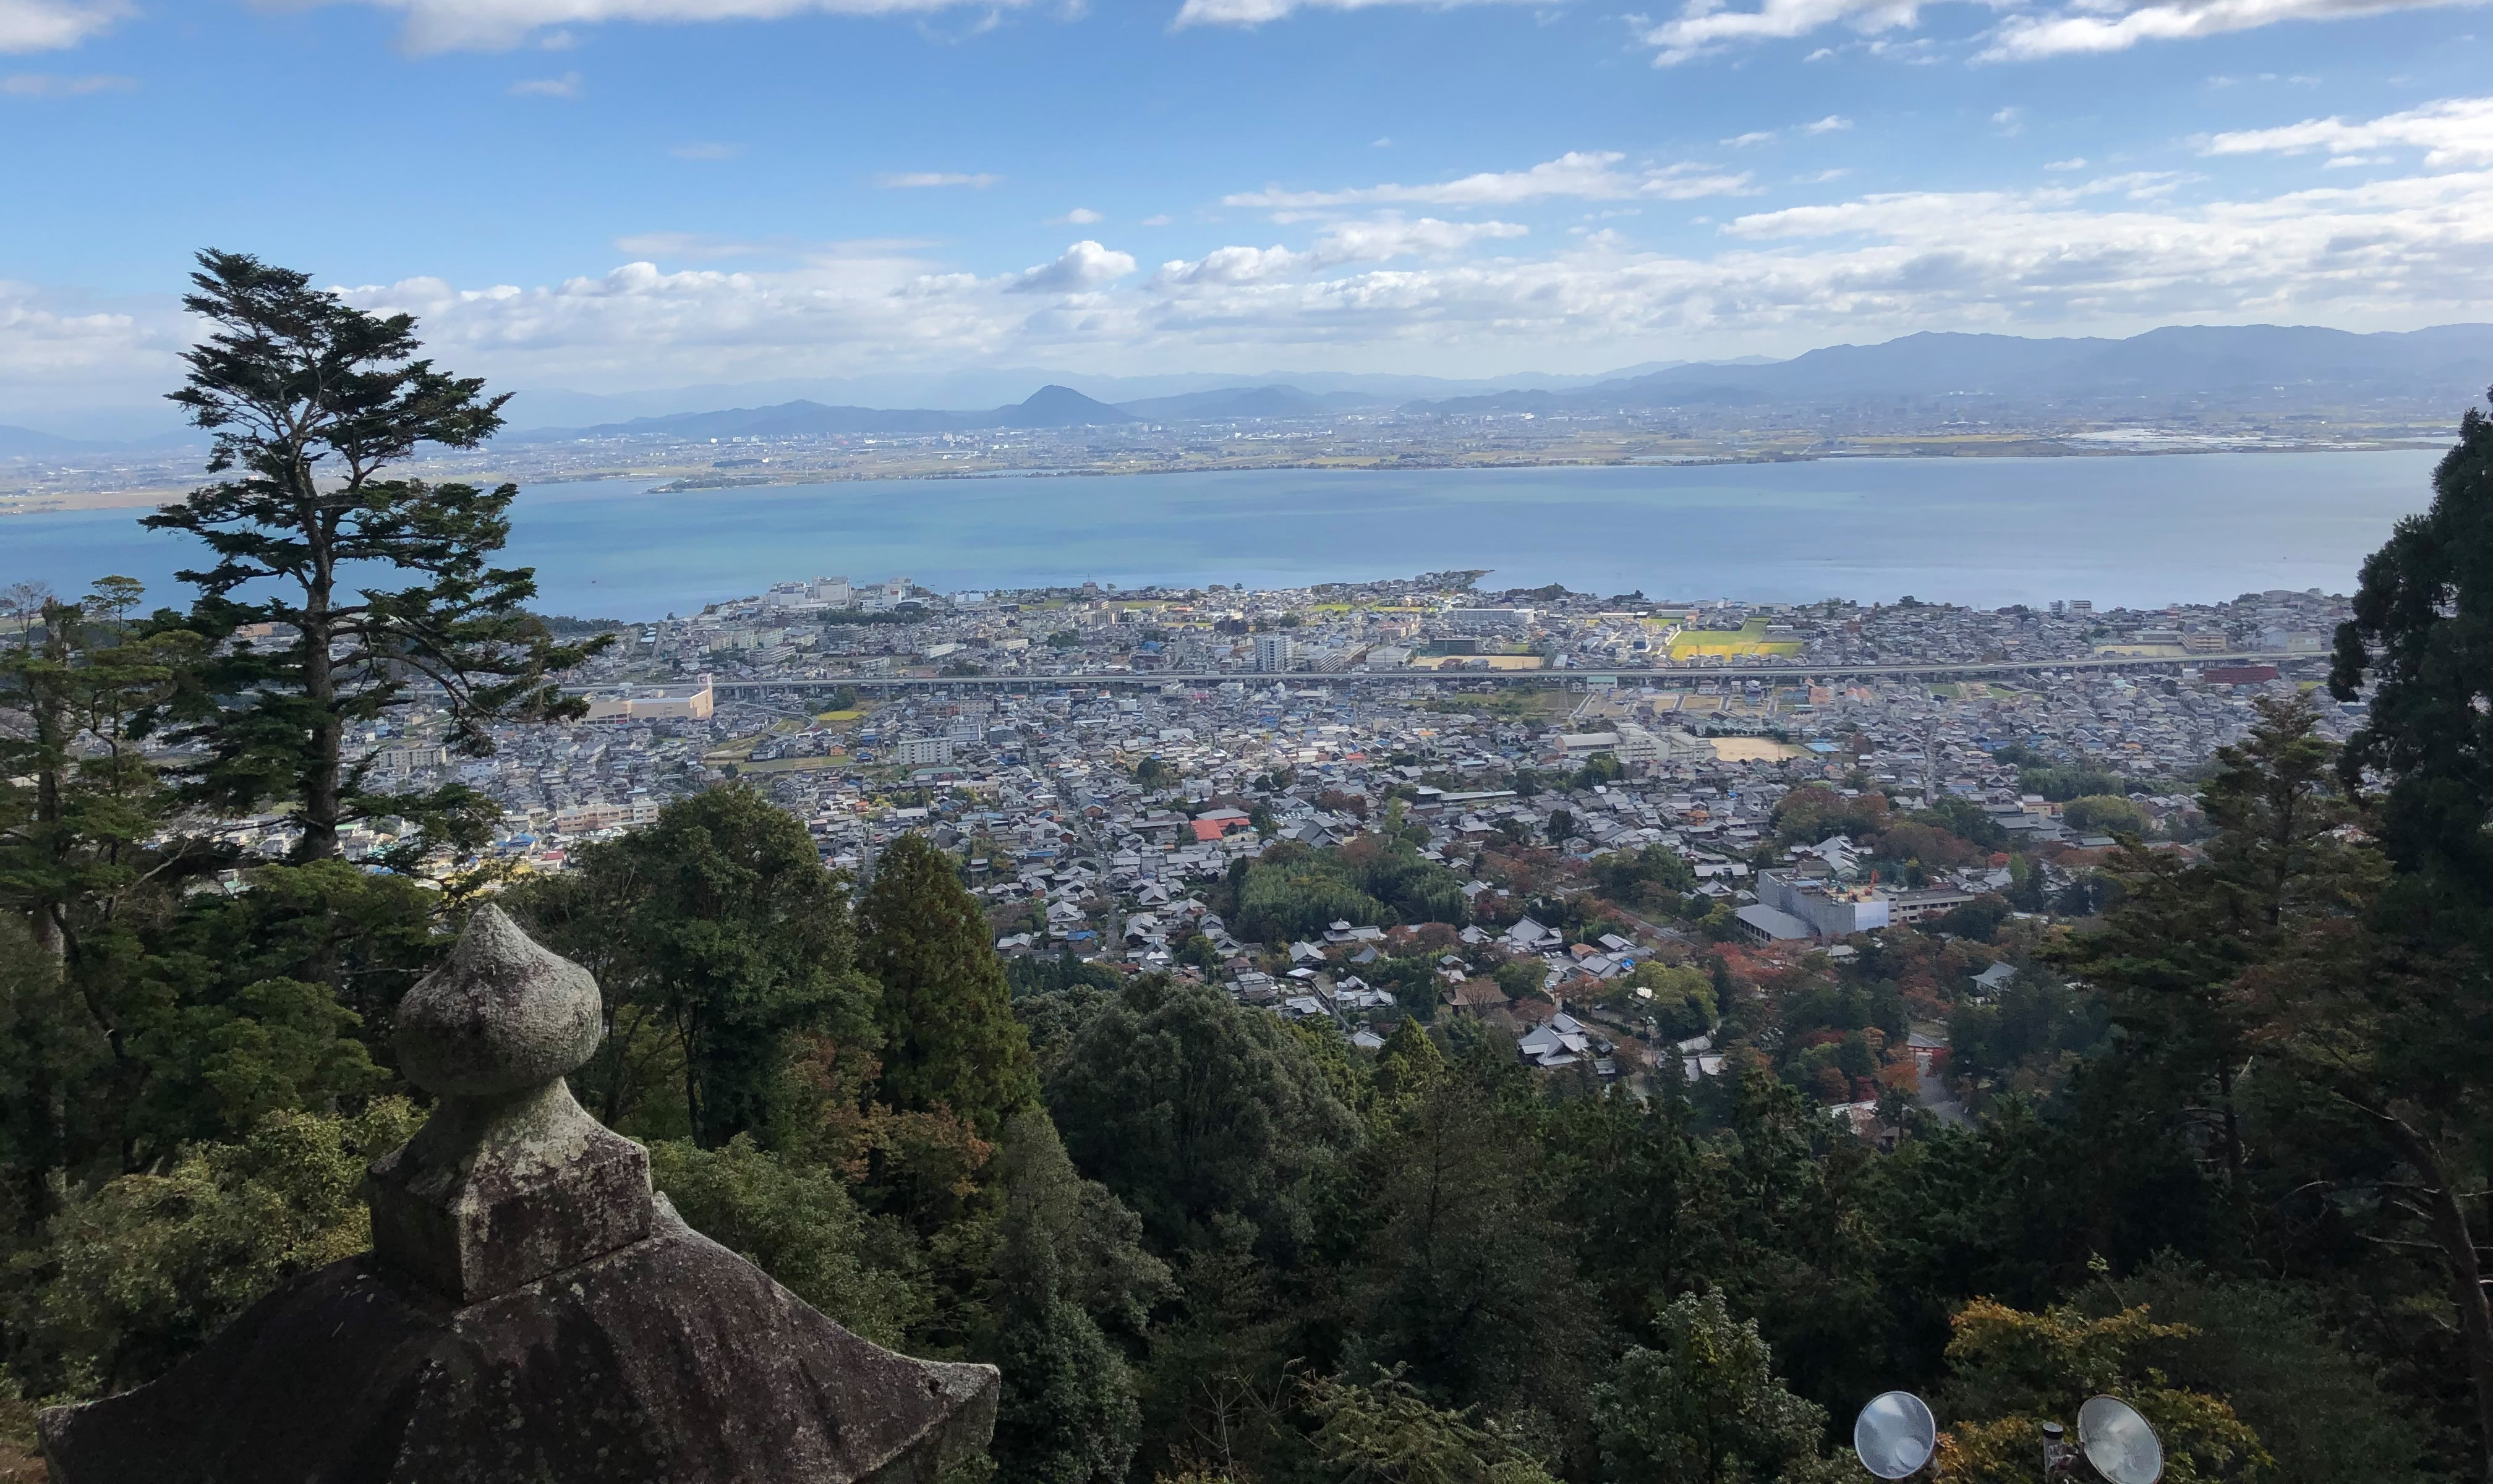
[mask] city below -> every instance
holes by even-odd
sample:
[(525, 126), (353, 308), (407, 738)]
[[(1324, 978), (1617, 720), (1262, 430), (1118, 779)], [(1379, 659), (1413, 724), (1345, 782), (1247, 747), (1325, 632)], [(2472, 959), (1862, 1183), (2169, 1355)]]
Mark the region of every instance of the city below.
[[(457, 756), (430, 706), (405, 706), (351, 741), (381, 787), (466, 781), (501, 802), (496, 854), (521, 870), (559, 872), (579, 847), (652, 824), (668, 803), (730, 778), (749, 783), (804, 823), (827, 863), (864, 871), (894, 837), (919, 832), (961, 856), (1006, 954), (1054, 954), (1216, 978), (1236, 993), (1365, 1031), (1355, 970), (1332, 963), (1383, 943), (1382, 928), (1343, 920), (1327, 942), (1259, 941), (1208, 908), (1206, 891), (1281, 842), (1330, 849), (1389, 833), (1461, 882), (1467, 940), (1541, 964), (1556, 1003), (1577, 1005), (1654, 953), (1681, 954), (1704, 924), (1767, 945), (1828, 946), (1859, 931), (1943, 916), (2025, 880), (2029, 900), (2088, 910), (2084, 885), (2123, 833), (2184, 840), (2202, 829), (2195, 779), (2256, 723), (2255, 699), (2312, 688), (2344, 598), (2278, 590), (2214, 605), (2098, 612), (2085, 599), (1990, 612), (1933, 602), (1742, 605), (1598, 597), (1550, 589), (1483, 593), (1469, 572), (1296, 591), (1100, 589), (934, 593), (908, 581), (794, 580), (682, 619), (604, 628), (614, 643), (566, 681), (588, 711), (572, 723), (496, 726), (493, 756)], [(1691, 886), (1686, 916), (1585, 952), (1530, 921), (1524, 903), (1585, 889), (1607, 862), (1658, 859)], [(1810, 787), (1891, 815), (1955, 819), (1951, 842), (1883, 875), (1838, 834), (1772, 859), (1779, 805)], [(274, 857), (291, 841), (284, 814), (234, 822), (238, 841)], [(1640, 1024), (1602, 1011), (1604, 1046), (1641, 1045)], [(348, 832), (350, 858), (393, 843), (384, 821)], [(2362, 709), (2328, 706), (2319, 729), (2341, 739)]]

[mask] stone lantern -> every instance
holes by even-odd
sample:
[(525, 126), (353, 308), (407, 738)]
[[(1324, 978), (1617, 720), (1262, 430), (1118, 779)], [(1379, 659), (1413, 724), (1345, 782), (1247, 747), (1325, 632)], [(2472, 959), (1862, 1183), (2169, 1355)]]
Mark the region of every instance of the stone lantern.
[(491, 905), (478, 909), (446, 963), (401, 1001), (395, 1045), (408, 1079), (439, 1099), (428, 1124), (368, 1173), (374, 1251), (301, 1276), (261, 1300), (164, 1378), (113, 1398), (43, 1413), (44, 1452), (57, 1484), (929, 1484), (981, 1456), (993, 1427), (1000, 1377), (992, 1366), (916, 1361), (857, 1338), (736, 1256), (690, 1229), (650, 1187), (646, 1151), (597, 1123), (575, 1102), (562, 1077), (586, 1062), (603, 1033), (599, 990), (587, 971), (544, 950)]

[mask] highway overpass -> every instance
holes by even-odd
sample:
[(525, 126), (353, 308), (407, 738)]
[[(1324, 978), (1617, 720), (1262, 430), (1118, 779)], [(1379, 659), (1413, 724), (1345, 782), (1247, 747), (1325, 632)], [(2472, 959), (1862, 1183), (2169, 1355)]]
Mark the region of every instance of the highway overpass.
[(937, 690), (1028, 692), (1081, 687), (1155, 688), (1171, 683), (1199, 688), (1235, 681), (1252, 684), (1397, 684), (1416, 681), (1535, 688), (1578, 684), (1593, 677), (1614, 678), (1622, 687), (1745, 680), (1789, 683), (1868, 679), (1947, 681), (2005, 678), (2052, 672), (2115, 672), (2178, 673), (2185, 667), (2325, 662), (2328, 655), (2311, 653), (2236, 652), (2180, 656), (2097, 656), (2086, 658), (1967, 662), (1675, 666), (1655, 669), (1484, 671), (1204, 672), (1103, 671), (1058, 675), (953, 676), (861, 675), (713, 681), (714, 692), (722, 699), (826, 694), (850, 686), (864, 694)]

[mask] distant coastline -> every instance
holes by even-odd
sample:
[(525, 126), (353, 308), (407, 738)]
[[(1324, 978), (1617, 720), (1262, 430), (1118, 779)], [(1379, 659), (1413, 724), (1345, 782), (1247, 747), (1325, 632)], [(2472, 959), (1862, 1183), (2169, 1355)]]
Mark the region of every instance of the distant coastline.
[[(2059, 459), (2093, 460), (2255, 453), (2282, 455), (2373, 453), (2445, 448), (2446, 439), (2391, 439), (2271, 446), (2109, 443), (2078, 447), (2063, 439), (2032, 439), (1949, 444), (1941, 451), (1929, 444), (1667, 457), (1642, 456), (1604, 459), (1577, 457), (1344, 461), (1307, 460), (1192, 464), (1137, 463), (1129, 467), (1006, 468), (950, 470), (799, 469), (758, 475), (675, 474), (665, 468), (564, 471), (558, 480), (486, 469), (449, 475), (421, 470), (427, 477), (483, 483), (516, 482), (525, 487), (661, 480), (641, 493), (666, 495), (850, 483), (969, 482), (1008, 478), (1044, 479), (1285, 471), (1378, 474), (1503, 469), (1635, 468), (1692, 469), (1834, 462), (1935, 460)], [(149, 509), (181, 500), (195, 485), (168, 484), (144, 488), (33, 497), (0, 494), (0, 518), (116, 509)]]

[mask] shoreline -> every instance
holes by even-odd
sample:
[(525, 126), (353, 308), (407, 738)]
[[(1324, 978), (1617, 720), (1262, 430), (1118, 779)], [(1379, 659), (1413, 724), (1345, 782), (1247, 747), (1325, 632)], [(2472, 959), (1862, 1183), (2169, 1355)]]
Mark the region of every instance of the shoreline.
[[(2323, 455), (2445, 449), (2447, 439), (2389, 439), (2274, 447), (2133, 446), (2071, 447), (2066, 441), (2036, 439), (1936, 451), (1928, 447), (1870, 448), (1671, 458), (1642, 457), (1601, 459), (1578, 457), (1345, 462), (1281, 461), (1217, 465), (1156, 464), (1115, 468), (1024, 468), (992, 469), (875, 471), (838, 469), (756, 476), (709, 476), (667, 470), (606, 469), (525, 479), (483, 471), (432, 482), (518, 483), (520, 487), (658, 481), (641, 494), (694, 494), (845, 483), (967, 482), (1007, 478), (1083, 478), (1294, 471), (1356, 474), (1552, 469), (1696, 469), (1830, 462), (1958, 462), (1988, 459), (2084, 460), (2182, 457), (2234, 454)], [(0, 496), (0, 518), (157, 508), (185, 500), (190, 487), (166, 487), (42, 498), (42, 503), (20, 503), (21, 497)]]

